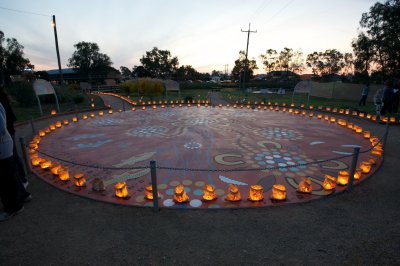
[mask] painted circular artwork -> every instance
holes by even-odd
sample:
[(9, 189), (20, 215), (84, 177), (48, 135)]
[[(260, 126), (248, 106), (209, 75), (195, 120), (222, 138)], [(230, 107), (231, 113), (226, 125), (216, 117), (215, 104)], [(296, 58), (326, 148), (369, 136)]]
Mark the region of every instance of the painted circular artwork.
[[(173, 108), (162, 108), (122, 112), (81, 120), (62, 127), (42, 137), (39, 146), (39, 156), (66, 166), (71, 176), (78, 172), (83, 172), (86, 177), (86, 186), (77, 188), (72, 181), (60, 181), (58, 177), (50, 172), (34, 166), (33, 171), (44, 180), (61, 189), (93, 199), (116, 203), (138, 206), (153, 206), (153, 201), (145, 199), (145, 190), (151, 179), (149, 163), (154, 160), (157, 165), (157, 180), (160, 206), (171, 208), (220, 208), (266, 206), (306, 201), (323, 197), (343, 191), (346, 187), (338, 186), (333, 190), (324, 190), (322, 186), (326, 174), (337, 177), (338, 171), (350, 169), (351, 155), (354, 147), (360, 147), (362, 151), (368, 149), (371, 145), (369, 141), (353, 131), (339, 125), (314, 118), (275, 111), (246, 109), (193, 107)], [(286, 200), (278, 203), (270, 199), (273, 185), (278, 183), (285, 185), (287, 193)], [(264, 198), (256, 203), (248, 200), (251, 185), (262, 185)], [(297, 186), (303, 177), (309, 177), (312, 183), (312, 192), (308, 194), (296, 192)], [(126, 182), (129, 195), (124, 200), (115, 196), (115, 185), (119, 182)], [(183, 184), (188, 200), (183, 203), (177, 203), (174, 199), (175, 187)], [(229, 184), (237, 185), (241, 197), (238, 201), (226, 201)], [(212, 185), (217, 198), (211, 201), (202, 200), (206, 183)], [(361, 153), (359, 161), (368, 160), (370, 153)], [(105, 188), (101, 192), (94, 188), (100, 183)], [(373, 173), (381, 162), (379, 159), (369, 175)], [(364, 173), (361, 178), (354, 182), (360, 182), (368, 176)]]

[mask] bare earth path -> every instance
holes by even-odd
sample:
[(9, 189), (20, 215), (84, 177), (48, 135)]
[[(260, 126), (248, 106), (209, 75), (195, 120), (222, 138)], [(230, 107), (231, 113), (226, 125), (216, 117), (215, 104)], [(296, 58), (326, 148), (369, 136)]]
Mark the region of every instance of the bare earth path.
[[(257, 209), (223, 210), (161, 210), (158, 214), (149, 209), (119, 206), (95, 201), (62, 192), (31, 175), (29, 189), (35, 199), (27, 205), (24, 212), (10, 220), (0, 224), (0, 265), (187, 265), (196, 264), (207, 265), (214, 264), (255, 265), (286, 264), (340, 265), (377, 264), (400, 265), (400, 167), (399, 163), (400, 143), (400, 127), (391, 127), (383, 166), (374, 176), (356, 188), (352, 192), (321, 200), (303, 204)], [(30, 126), (23, 126), (18, 129), (18, 134), (27, 136), (30, 132)], [(383, 126), (373, 125), (377, 133), (383, 133)], [(109, 99), (109, 104), (113, 105), (114, 100)]]

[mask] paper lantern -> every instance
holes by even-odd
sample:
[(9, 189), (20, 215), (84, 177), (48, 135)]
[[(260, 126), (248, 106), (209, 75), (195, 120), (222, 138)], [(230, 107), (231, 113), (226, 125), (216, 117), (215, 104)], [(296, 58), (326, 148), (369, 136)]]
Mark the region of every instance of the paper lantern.
[(368, 131), (364, 131), (363, 134), (364, 138), (369, 139), (371, 136), (370, 132)]
[(322, 111), (321, 110), (324, 108), (322, 106), (318, 106), (318, 110)]
[(38, 157), (34, 157), (36, 158), (32, 158), (31, 161), (32, 166), (40, 166), (40, 162), (41, 163), (43, 159)]
[(74, 122), (78, 122), (78, 118), (75, 116), (73, 117), (72, 118), (73, 123)]
[(33, 150), (37, 150), (39, 146), (37, 146), (39, 145), (33, 142), (32, 141), (29, 145), (29, 148)]
[(301, 113), (302, 116), (305, 116), (307, 113), (304, 109)]
[(336, 108), (333, 108), (332, 112), (335, 113), (339, 112), (337, 111), (339, 110), (335, 107)]
[(85, 187), (86, 185), (86, 181), (85, 174), (81, 172), (77, 172), (79, 173), (75, 173), (73, 177), (74, 177), (74, 185), (77, 187)]
[(132, 107), (131, 109), (132, 111), (136, 111), (136, 107)]
[(120, 108), (119, 110), (118, 108), (118, 112), (121, 113), (124, 111)]
[(350, 114), (350, 110), (348, 109), (346, 109), (345, 112), (346, 115), (349, 115)]
[[(284, 106), (282, 109), (282, 112), (286, 112), (287, 110), (286, 106), (285, 108)], [(266, 110), (266, 107), (264, 107), (264, 110)]]
[(93, 103), (91, 103), (91, 107), (94, 108), (95, 106), (95, 104)]
[(324, 118), (325, 121), (328, 121), (329, 119), (329, 115), (325, 115)]
[(47, 134), (51, 133), (50, 127), (49, 129), (48, 127), (44, 129), (44, 132)]
[(58, 176), (61, 181), (68, 181), (70, 178), (68, 170), (65, 168), (60, 168), (58, 171)]
[(312, 183), (311, 179), (306, 177), (302, 177), (302, 179), (298, 185), (297, 191), (303, 193), (311, 193), (312, 191)]
[(359, 180), (360, 179), (362, 174), (362, 170), (359, 168), (358, 167), (355, 171), (354, 176), (354, 180)]
[(111, 109), (109, 109), (108, 112), (109, 115), (113, 114), (113, 110)]
[(330, 175), (325, 175), (325, 180), (324, 178), (323, 186), (324, 190), (333, 190), (335, 188), (336, 184), (336, 178)]
[(203, 189), (203, 194), (202, 199), (206, 201), (211, 201), (216, 199), (217, 197), (215, 190), (213, 186), (209, 184), (206, 184)]
[(303, 104), (301, 104), (300, 107), (303, 108), (306, 106)]
[(348, 184), (349, 177), (349, 173), (350, 172), (342, 170), (344, 171), (339, 171), (338, 178), (337, 176), (337, 181), (339, 185), (344, 186)]
[(289, 108), (288, 112), (291, 113), (293, 112), (293, 109), (291, 108)]
[(388, 121), (388, 117), (384, 116), (383, 116), (380, 118), (382, 122), (387, 123)]
[(61, 128), (62, 126), (62, 125), (61, 121), (57, 121), (55, 124), (56, 129), (57, 128)]
[(352, 111), (352, 115), (355, 116), (359, 115), (358, 114), (358, 112), (356, 111)]
[(295, 112), (294, 112), (296, 115), (300, 113), (300, 110), (299, 109), (295, 109)]
[(82, 117), (83, 120), (87, 120), (88, 118), (88, 117), (85, 113)]
[(63, 122), (64, 125), (69, 125), (69, 122), (66, 118)]
[(323, 115), (322, 114), (318, 114), (317, 117), (318, 119), (322, 119)]
[(290, 106), (293, 107), (296, 105), (293, 103), (292, 102)]
[(280, 184), (274, 184), (272, 188), (272, 193), (271, 198), (274, 200), (285, 200), (286, 198), (286, 187), (284, 185)]
[(355, 130), (356, 133), (361, 134), (363, 131), (364, 130), (360, 127), (357, 127)]
[(53, 175), (57, 175), (59, 174), (58, 172), (62, 167), (60, 163), (56, 162), (57, 163), (52, 164), (51, 169), (50, 169)]
[(347, 122), (347, 128), (349, 129), (353, 129), (353, 123), (349, 122), (348, 124)]
[[(153, 194), (153, 188), (152, 184), (148, 184), (145, 189), (145, 198), (149, 200), (153, 200), (154, 199)], [(157, 195), (158, 193), (158, 198), (160, 198), (160, 194), (158, 192)]]
[(155, 105), (152, 106), (153, 109), (157, 109), (157, 106)]
[(43, 160), (40, 164), (41, 169), (46, 170), (50, 169), (51, 165), (52, 167), (52, 162), (49, 160)]
[(338, 122), (339, 125), (342, 126), (346, 126), (347, 124), (347, 122), (345, 120), (341, 119), (339, 119)]
[(312, 106), (311, 104), (309, 107), (310, 110), (313, 110), (314, 108), (313, 104)]
[(330, 112), (331, 110), (331, 108), (330, 107), (326, 107), (326, 111)]
[(178, 203), (183, 203), (188, 201), (189, 199), (187, 195), (183, 185), (181, 184), (180, 184), (175, 187), (174, 196), (174, 201)]
[(340, 114), (344, 114), (345, 110), (344, 109), (340, 109), (339, 112)]
[(56, 128), (54, 124), (50, 124), (49, 127), (51, 131), (54, 131)]
[(95, 115), (92, 111), (92, 113), (90, 113), (90, 117), (93, 118), (95, 117)]
[(371, 136), (370, 139), (371, 144), (374, 145), (378, 143), (379, 143), (379, 137), (377, 136)]
[(54, 110), (51, 110), (51, 115), (56, 115), (57, 114), (56, 110), (52, 109)]
[(372, 117), (372, 115), (371, 114), (367, 114), (366, 117), (367, 119), (371, 119)]
[(99, 116), (103, 116), (104, 114), (104, 112), (103, 111), (99, 111)]
[(368, 174), (371, 170), (371, 163), (368, 161), (363, 161), (360, 165), (360, 169), (361, 169), (363, 173)]
[(260, 201), (264, 199), (263, 194), (263, 187), (261, 185), (257, 184), (258, 185), (251, 185), (249, 193), (249, 200), (252, 201)]
[(371, 154), (377, 156), (382, 156), (383, 152), (383, 150), (380, 146), (376, 146), (371, 150)]
[(117, 182), (115, 186), (115, 196), (119, 198), (123, 198), (125, 199), (129, 197), (128, 188), (127, 190), (126, 182)]
[(312, 112), (311, 113), (310, 111), (309, 116), (311, 119), (314, 115), (314, 113)]
[(330, 121), (331, 123), (335, 123), (336, 122), (336, 118), (332, 116), (330, 119)]
[(394, 117), (390, 117), (390, 123), (396, 123), (396, 118)]
[(377, 115), (373, 115), (371, 119), (374, 121), (378, 120), (377, 119)]
[(365, 117), (365, 113), (360, 112), (359, 115), (359, 117), (364, 118)]
[(370, 157), (368, 160), (369, 163), (370, 161), (371, 165), (372, 166), (373, 166), (377, 164), (377, 158), (373, 157)]
[(237, 185), (233, 184), (229, 184), (228, 188), (228, 192), (225, 199), (228, 201), (234, 202), (239, 201), (241, 200), (241, 196), (238, 188)]

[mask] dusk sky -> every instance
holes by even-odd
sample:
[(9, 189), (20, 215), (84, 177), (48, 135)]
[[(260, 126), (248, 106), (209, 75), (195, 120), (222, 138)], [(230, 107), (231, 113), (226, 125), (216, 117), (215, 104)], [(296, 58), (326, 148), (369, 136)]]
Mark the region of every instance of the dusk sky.
[[(74, 49), (73, 45), (81, 41), (96, 42), (99, 46), (101, 52), (110, 56), (114, 67), (126, 66), (130, 69), (140, 63), (139, 58), (154, 47), (171, 52), (172, 56), (177, 56), (181, 65), (192, 65), (198, 72), (224, 71), (224, 65), (228, 64), (230, 73), (240, 50), (246, 50), (247, 34), (242, 32), (251, 22), (251, 29), (258, 32), (250, 35), (249, 58), (255, 58), (259, 67), (258, 73), (266, 73), (258, 56), (270, 48), (280, 51), (285, 47), (302, 50), (305, 56), (315, 51), (324, 51), (328, 49), (336, 49), (343, 53), (352, 52), (351, 42), (357, 35), (360, 19), (363, 12), (367, 12), (377, 0), (332, 0), (328, 1), (312, 0), (198, 0), (194, 1), (176, 0), (160, 0), (136, 1), (130, 0), (108, 1), (92, 0), (78, 1), (16, 0), (10, 1), (0, 0), (0, 28), (4, 33), (6, 38), (15, 37), (24, 47), (25, 54), (35, 66), (35, 70), (57, 69), (57, 62), (53, 29), (51, 25), (51, 16), (56, 15), (62, 68), (66, 67)], [(12, 11), (7, 9), (31, 12), (36, 14)]]

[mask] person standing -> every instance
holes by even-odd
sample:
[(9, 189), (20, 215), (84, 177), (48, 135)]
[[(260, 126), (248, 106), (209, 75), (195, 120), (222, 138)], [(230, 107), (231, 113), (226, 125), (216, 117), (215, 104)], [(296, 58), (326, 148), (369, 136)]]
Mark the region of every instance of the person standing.
[(362, 92), (361, 96), (362, 94), (359, 104), (359, 106), (364, 106), (366, 105), (366, 101), (369, 93), (370, 88), (369, 88), (370, 86), (368, 82), (363, 89)]
[(383, 106), (381, 111), (381, 115), (385, 115), (386, 113), (387, 112), (392, 113), (393, 97), (394, 94), (393, 89), (393, 84), (392, 80), (388, 80), (385, 85), (383, 95), (383, 100), (382, 98), (383, 104)]
[(17, 214), (24, 210), (23, 204), (21, 202), (18, 198), (18, 182), (16, 174), (14, 158), (13, 157), (13, 141), (10, 134), (7, 130), (6, 123), (6, 115), (5, 110), (2, 104), (0, 102), (0, 174), (1, 172), (0, 181), (0, 197), (4, 208), (4, 212), (0, 212), (0, 221), (4, 221)]

